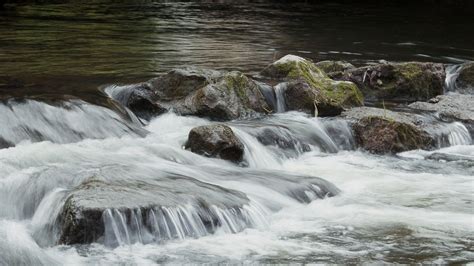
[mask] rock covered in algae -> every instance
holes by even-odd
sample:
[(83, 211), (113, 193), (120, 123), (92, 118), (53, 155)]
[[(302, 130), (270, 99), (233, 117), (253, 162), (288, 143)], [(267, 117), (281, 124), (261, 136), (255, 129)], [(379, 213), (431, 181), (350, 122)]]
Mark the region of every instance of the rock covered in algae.
[(346, 71), (341, 79), (356, 83), (368, 100), (381, 100), (410, 102), (427, 100), (438, 95), (443, 94), (445, 79), (445, 68), (443, 64), (435, 63), (409, 62), (399, 63), (382, 62), (383, 63), (362, 67)]
[(287, 109), (301, 111), (312, 114), (316, 113), (321, 116), (334, 116), (339, 114), (344, 110), (356, 106), (362, 106), (364, 100), (362, 94), (354, 83), (345, 81), (335, 81), (329, 78), (327, 74), (310, 61), (300, 57), (292, 55), (288, 55), (268, 66), (261, 72), (261, 76), (271, 79), (285, 82), (284, 96)]

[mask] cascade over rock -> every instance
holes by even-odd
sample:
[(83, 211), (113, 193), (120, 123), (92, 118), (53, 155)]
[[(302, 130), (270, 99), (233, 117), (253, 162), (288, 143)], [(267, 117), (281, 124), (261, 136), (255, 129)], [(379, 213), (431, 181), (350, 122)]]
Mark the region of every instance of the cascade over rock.
[(474, 95), (449, 94), (447, 95), (440, 95), (432, 99), (427, 102), (416, 102), (409, 105), (409, 107), (415, 110), (421, 111), (432, 112), (436, 114), (443, 120), (449, 122), (458, 121), (464, 124), (469, 130), (472, 137), (474, 138)]
[(456, 92), (457, 91), (459, 91), (472, 94), (474, 93), (474, 62), (468, 62), (459, 66), (457, 77), (455, 81)]
[(310, 61), (300, 57), (292, 55), (287, 55), (262, 70), (261, 75), (266, 78), (272, 80), (287, 82), (285, 93), (284, 91), (287, 110), (295, 110), (313, 114), (317, 111), (318, 115), (323, 116), (334, 116), (339, 114), (344, 110), (351, 107), (363, 105), (363, 97), (356, 85), (354, 83), (345, 81), (335, 81), (329, 78), (327, 74)]
[[(96, 177), (90, 178), (74, 189), (67, 199), (60, 215), (61, 227), (60, 244), (81, 244), (101, 241), (109, 245), (116, 245), (120, 242), (136, 242), (129, 239), (119, 239), (123, 237), (131, 238), (132, 233), (127, 230), (134, 227), (140, 232), (133, 232), (134, 236), (140, 238), (139, 242), (151, 242), (188, 236), (195, 236), (211, 233), (226, 220), (219, 219), (218, 210), (241, 212), (243, 205), (248, 204), (248, 200), (245, 194), (178, 175), (170, 175), (166, 178), (152, 179), (135, 179), (107, 181)], [(192, 213), (183, 213), (188, 208)], [(109, 218), (111, 224), (105, 224)], [(180, 180), (177, 186), (176, 180)]]

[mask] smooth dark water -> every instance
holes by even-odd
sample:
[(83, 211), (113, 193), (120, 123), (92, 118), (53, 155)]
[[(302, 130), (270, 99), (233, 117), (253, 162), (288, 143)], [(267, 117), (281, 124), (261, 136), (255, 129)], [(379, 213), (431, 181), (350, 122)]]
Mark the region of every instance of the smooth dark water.
[(300, 55), (316, 60), (342, 59), (357, 63), (380, 59), (400, 61), (411, 60), (456, 63), (466, 60), (474, 60), (474, 39), (472, 35), (474, 21), (470, 15), (447, 9), (425, 5), (410, 7), (393, 5), (325, 4), (280, 4), (260, 3), (256, 4), (202, 3), (168, 3), (144, 1), (131, 1), (119, 3), (106, 1), (90, 4), (83, 3), (10, 5), (0, 13), (0, 89), (4, 91), (19, 88), (35, 91), (39, 88), (51, 87), (73, 93), (78, 90), (82, 93), (102, 83), (141, 80), (183, 65), (196, 65), (220, 69), (235, 69), (250, 73), (256, 72), (269, 63), (288, 53)]

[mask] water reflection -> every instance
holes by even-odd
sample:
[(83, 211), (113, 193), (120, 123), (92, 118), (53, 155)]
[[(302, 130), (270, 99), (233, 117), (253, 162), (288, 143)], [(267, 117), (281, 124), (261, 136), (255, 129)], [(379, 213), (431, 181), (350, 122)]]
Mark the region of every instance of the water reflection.
[(330, 4), (246, 4), (166, 3), (131, 1), (119, 4), (115, 3), (25, 5), (6, 9), (0, 19), (0, 75), (14, 77), (48, 76), (99, 77), (120, 80), (153, 76), (177, 66), (190, 64), (222, 69), (236, 69), (251, 73), (259, 70), (270, 61), (287, 53), (299, 54), (316, 60), (331, 59), (345, 59), (356, 63), (368, 60), (409, 60), (455, 62), (474, 59), (474, 40), (467, 37), (474, 24), (469, 16), (446, 14), (436, 11), (389, 7)]

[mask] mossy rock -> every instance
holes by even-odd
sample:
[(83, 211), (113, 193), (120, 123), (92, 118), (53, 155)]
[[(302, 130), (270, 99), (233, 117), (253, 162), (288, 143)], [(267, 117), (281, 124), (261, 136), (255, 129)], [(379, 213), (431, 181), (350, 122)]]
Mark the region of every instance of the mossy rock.
[(344, 112), (342, 116), (350, 121), (354, 132), (354, 138), (358, 146), (371, 152), (380, 154), (387, 153), (395, 153), (415, 149), (427, 149), (432, 147), (436, 140), (429, 134), (431, 126), (430, 122), (426, 121), (423, 116), (415, 114), (403, 112), (396, 112), (379, 108), (369, 107), (358, 107)]
[(327, 61), (322, 61), (315, 63), (316, 66), (323, 71), (331, 78), (333, 78), (342, 77), (343, 73), (349, 70), (357, 68), (355, 66), (348, 62), (344, 61), (339, 61), (325, 60)]
[(427, 100), (438, 95), (443, 94), (445, 78), (445, 69), (443, 64), (414, 62), (396, 63), (390, 63), (387, 62), (383, 63), (359, 68), (347, 71), (341, 79), (351, 81), (357, 84), (367, 98), (371, 100), (382, 100), (408, 102)]
[(360, 147), (371, 152), (379, 154), (394, 153), (417, 149), (427, 149), (433, 145), (433, 139), (425, 132), (413, 125), (378, 116), (369, 116), (361, 119), (354, 124), (353, 128), (356, 141)]
[(288, 55), (268, 66), (261, 72), (262, 76), (272, 79), (276, 79), (288, 83), (284, 94), (286, 103), (288, 110), (297, 110), (312, 114), (318, 113), (321, 116), (332, 116), (340, 114), (345, 109), (355, 106), (362, 106), (364, 101), (363, 96), (355, 84), (351, 82), (345, 82), (335, 81), (329, 78), (324, 71), (320, 69), (312, 62), (303, 58), (291, 55)]
[(184, 104), (186, 108), (182, 114), (189, 115), (194, 115), (206, 117), (215, 120), (230, 120), (240, 118), (250, 117), (269, 112), (271, 108), (267, 104), (263, 95), (256, 82), (237, 70), (223, 74), (217, 81), (202, 88), (186, 98)]

